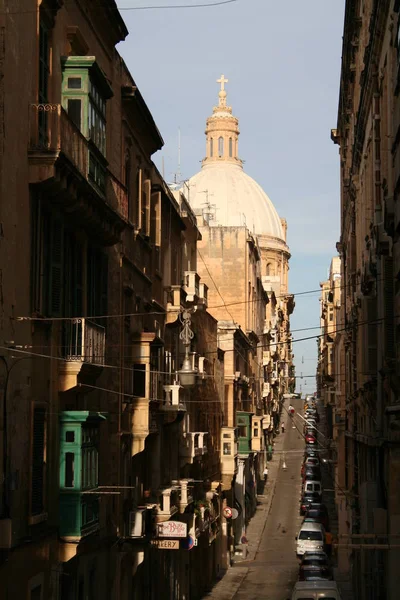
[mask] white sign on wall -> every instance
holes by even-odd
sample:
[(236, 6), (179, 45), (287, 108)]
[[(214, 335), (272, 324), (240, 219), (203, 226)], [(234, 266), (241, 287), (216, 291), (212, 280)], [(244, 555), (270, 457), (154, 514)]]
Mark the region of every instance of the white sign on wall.
[(172, 521), (165, 521), (167, 522), (157, 523), (157, 537), (164, 537), (187, 538), (187, 524), (182, 522)]

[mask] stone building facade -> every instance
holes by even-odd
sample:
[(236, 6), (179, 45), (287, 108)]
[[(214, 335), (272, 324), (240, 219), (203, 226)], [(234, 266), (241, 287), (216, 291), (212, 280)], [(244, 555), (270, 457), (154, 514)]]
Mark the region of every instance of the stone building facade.
[(361, 600), (376, 598), (395, 599), (398, 595), (400, 574), (398, 570), (400, 529), (399, 474), (399, 332), (398, 328), (399, 222), (398, 194), (399, 188), (399, 3), (395, 1), (366, 1), (350, 0), (346, 2), (338, 122), (331, 139), (339, 145), (341, 176), (341, 236), (337, 247), (341, 260), (341, 297), (340, 320), (343, 331), (336, 337), (337, 369), (336, 387), (337, 433), (337, 499), (341, 540), (338, 549), (340, 568), (352, 575), (355, 596)]
[[(219, 572), (222, 564), (221, 442), (224, 353), (218, 346), (217, 320), (207, 311), (207, 288), (196, 271), (196, 246), (201, 236), (193, 212), (185, 199), (172, 193), (152, 163), (152, 155), (164, 145), (144, 99), (115, 47), (128, 33), (113, 1), (106, 2), (101, 12), (88, 4), (50, 2), (42, 2), (37, 12), (29, 2), (19, 2), (14, 13), (0, 17), (5, 53), (1, 83), (3, 124), (0, 141), (1, 407), (0, 589), (5, 597), (41, 600), (96, 598), (198, 598)], [(175, 521), (185, 534), (174, 553), (163, 549), (159, 536), (163, 522)]]
[[(293, 297), (288, 292), (289, 249), (286, 243), (286, 221), (280, 219), (271, 201), (258, 184), (244, 172), (238, 144), (239, 123), (227, 103), (226, 80), (223, 74), (218, 81), (221, 85), (218, 101), (206, 123), (206, 152), (201, 171), (189, 179), (185, 187), (189, 201), (197, 216), (202, 239), (199, 243), (198, 273), (208, 286), (209, 310), (218, 321), (219, 343), (225, 354), (225, 392), (223, 416), (223, 433), (222, 482), (226, 502), (238, 510), (238, 517), (231, 526), (233, 550), (241, 553), (245, 540), (246, 525), (255, 510), (257, 490), (280, 416), (283, 394), (293, 390), (291, 339), (289, 317), (294, 307)], [(237, 456), (233, 442), (236, 435), (238, 443)]]

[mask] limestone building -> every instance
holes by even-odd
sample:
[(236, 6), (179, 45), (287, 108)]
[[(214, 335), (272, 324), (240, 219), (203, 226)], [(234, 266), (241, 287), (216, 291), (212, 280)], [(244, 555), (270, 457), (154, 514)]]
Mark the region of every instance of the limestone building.
[[(286, 221), (280, 218), (271, 201), (262, 189), (243, 169), (243, 163), (239, 156), (239, 123), (227, 101), (225, 86), (228, 80), (222, 75), (218, 82), (221, 86), (218, 103), (206, 123), (206, 153), (201, 170), (187, 182), (187, 192), (189, 201), (197, 216), (202, 239), (198, 244), (198, 272), (209, 289), (209, 311), (218, 321), (219, 345), (225, 352), (225, 384), (222, 471), (222, 478), (227, 502), (235, 505), (240, 513), (234, 528), (234, 540), (236, 547), (244, 535), (246, 523), (254, 512), (257, 484), (273, 434), (279, 420), (280, 404), (284, 393), (289, 391), (293, 383), (291, 379), (292, 355), (289, 316), (294, 309), (293, 296), (288, 294), (288, 276), (290, 252), (286, 242)], [(238, 442), (238, 456), (235, 450), (235, 435)]]
[(342, 331), (336, 340), (336, 350), (339, 355), (336, 381), (337, 445), (338, 454), (336, 496), (339, 521), (339, 532), (347, 541), (338, 547), (338, 562), (340, 571), (349, 575), (353, 582), (354, 597), (363, 600), (374, 598), (397, 599), (400, 581), (399, 565), (400, 513), (399, 479), (400, 465), (400, 369), (399, 365), (400, 331), (399, 325), (400, 229), (399, 191), (400, 175), (400, 83), (399, 55), (400, 49), (400, 21), (398, 0), (371, 1), (347, 0), (345, 4), (342, 62), (337, 127), (332, 132), (332, 139), (340, 147), (341, 191), (341, 236), (337, 246), (341, 259), (341, 299), (339, 327)]

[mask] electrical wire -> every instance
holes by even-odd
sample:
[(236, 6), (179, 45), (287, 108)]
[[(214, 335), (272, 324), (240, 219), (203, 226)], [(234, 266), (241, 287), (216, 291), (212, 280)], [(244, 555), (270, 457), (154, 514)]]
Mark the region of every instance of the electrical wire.
[[(235, 3), (240, 1), (238, 0), (214, 0), (213, 2), (205, 3), (199, 3), (187, 5), (183, 4), (179, 5), (172, 4), (163, 6), (163, 5), (132, 6), (119, 7), (115, 4), (93, 4), (92, 6), (98, 9), (105, 9), (117, 12), (137, 11), (150, 10), (166, 10), (187, 9), (210, 8)], [(8, 10), (0, 11), (0, 14), (10, 15), (38, 13), (38, 9), (31, 9), (29, 10)], [(49, 8), (46, 10), (58, 12), (59, 8)], [(71, 11), (71, 8), (67, 9)]]
[[(162, 311), (153, 311), (117, 314), (98, 315), (86, 316), (62, 317), (17, 316), (11, 318), (16, 321), (45, 321), (49, 322), (54, 321), (73, 321), (79, 319), (107, 319), (129, 317), (144, 317), (153, 315), (160, 316), (166, 315), (168, 311), (164, 310)], [(220, 293), (217, 285), (211, 274), (209, 269), (204, 260), (199, 250), (198, 253), (203, 262), (212, 282), (223, 303), (219, 305), (209, 306), (208, 309), (226, 308), (229, 315), (233, 318), (232, 314), (228, 311), (228, 307), (244, 304), (252, 304), (258, 302), (264, 302), (263, 299), (246, 300), (238, 302), (226, 303)], [(320, 288), (319, 290), (309, 290), (298, 292), (291, 294), (285, 294), (281, 296), (276, 296), (277, 299), (282, 298), (302, 296), (303, 295), (312, 293), (321, 292)], [(335, 286), (330, 289), (345, 289), (350, 286), (342, 285), (344, 286)], [(317, 328), (317, 326), (312, 328), (312, 329)], [(383, 279), (377, 281), (383, 281)]]

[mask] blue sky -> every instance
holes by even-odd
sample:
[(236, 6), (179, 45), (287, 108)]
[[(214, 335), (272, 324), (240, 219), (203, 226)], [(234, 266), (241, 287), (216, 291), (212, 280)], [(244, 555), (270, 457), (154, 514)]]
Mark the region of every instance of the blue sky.
[[(153, 158), (161, 169), (163, 157), (165, 177), (170, 182), (177, 170), (178, 128), (181, 132), (181, 171), (184, 179), (198, 172), (205, 150), (205, 122), (217, 100), (218, 88), (216, 81), (223, 72), (227, 79), (228, 102), (240, 123), (239, 154), (245, 161), (245, 171), (261, 185), (273, 202), (279, 214), (288, 220), (288, 241), (292, 254), (290, 266), (290, 291), (294, 293), (319, 289), (319, 282), (326, 279), (331, 257), (336, 254), (335, 245), (339, 238), (339, 165), (338, 148), (330, 141), (330, 129), (336, 127), (342, 37), (345, 0), (313, 0), (281, 2), (270, 0), (239, 0), (221, 7), (120, 11), (131, 34), (118, 47), (150, 109), (165, 141), (165, 148)], [(296, 308), (291, 320), (292, 330), (319, 326), (318, 293), (296, 296)], [(293, 343), (297, 375), (314, 375), (316, 366), (316, 340)], [(119, 0), (119, 8), (130, 7), (206, 4), (213, 0)], [(307, 393), (315, 390), (314, 378), (298, 379), (297, 389)], [(294, 339), (318, 334), (318, 330), (293, 333)]]

